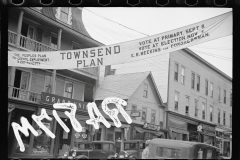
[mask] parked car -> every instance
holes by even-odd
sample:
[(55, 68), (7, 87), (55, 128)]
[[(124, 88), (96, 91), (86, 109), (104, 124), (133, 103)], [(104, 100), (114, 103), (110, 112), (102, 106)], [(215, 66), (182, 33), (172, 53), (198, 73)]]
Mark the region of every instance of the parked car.
[(221, 159), (221, 155), (219, 153), (219, 149), (216, 147), (208, 144), (197, 142), (193, 142), (176, 140), (166, 139), (155, 138), (150, 141), (149, 146), (149, 158), (152, 159)]
[(63, 155), (58, 157), (60, 159), (115, 159), (117, 155), (115, 150), (115, 146), (114, 142), (108, 141), (95, 141), (91, 142), (78, 142), (77, 145), (77, 149), (72, 149), (71, 151), (67, 152)]
[(123, 150), (119, 152), (117, 158), (120, 159), (141, 159), (142, 157), (142, 152), (145, 148), (145, 142), (147, 141), (143, 140), (127, 140), (129, 141), (124, 141), (123, 144)]

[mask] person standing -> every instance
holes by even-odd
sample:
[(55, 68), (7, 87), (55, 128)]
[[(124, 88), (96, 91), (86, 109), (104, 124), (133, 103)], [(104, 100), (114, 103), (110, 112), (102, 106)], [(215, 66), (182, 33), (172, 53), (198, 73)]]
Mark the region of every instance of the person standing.
[(148, 147), (151, 140), (147, 140), (145, 143), (145, 147), (146, 146), (142, 153), (142, 159), (148, 159), (149, 155), (149, 147)]

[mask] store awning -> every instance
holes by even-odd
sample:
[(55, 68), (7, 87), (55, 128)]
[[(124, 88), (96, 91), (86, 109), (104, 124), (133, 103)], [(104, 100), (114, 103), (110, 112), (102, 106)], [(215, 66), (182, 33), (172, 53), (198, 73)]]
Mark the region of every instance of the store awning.
[(169, 130), (177, 133), (185, 134), (189, 134), (189, 132), (185, 130), (180, 129), (171, 127), (169, 127)]
[[(120, 128), (129, 128), (130, 126), (131, 125), (123, 124), (121, 121), (122, 124)], [(109, 121), (107, 122), (111, 124), (111, 126), (115, 126), (114, 123), (115, 122)]]
[(148, 132), (148, 133), (152, 133), (158, 136), (164, 135), (164, 133), (157, 131), (150, 130), (141, 128), (136, 126), (134, 126), (134, 129), (141, 133)]

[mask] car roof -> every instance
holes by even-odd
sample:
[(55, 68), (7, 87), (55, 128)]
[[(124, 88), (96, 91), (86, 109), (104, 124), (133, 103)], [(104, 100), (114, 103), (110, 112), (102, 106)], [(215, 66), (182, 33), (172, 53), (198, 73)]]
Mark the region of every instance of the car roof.
[(132, 143), (130, 142), (144, 142), (145, 144), (146, 140), (127, 140), (125, 141), (124, 142), (124, 143), (128, 142)]
[(164, 139), (159, 138), (155, 138), (151, 140), (150, 143), (151, 144), (155, 145), (161, 143), (159, 144), (168, 145), (170, 148), (170, 146), (175, 147), (177, 147), (179, 145), (182, 147), (199, 146), (204, 146), (213, 148), (218, 149), (217, 147), (204, 143), (198, 142), (184, 141), (180, 140)]

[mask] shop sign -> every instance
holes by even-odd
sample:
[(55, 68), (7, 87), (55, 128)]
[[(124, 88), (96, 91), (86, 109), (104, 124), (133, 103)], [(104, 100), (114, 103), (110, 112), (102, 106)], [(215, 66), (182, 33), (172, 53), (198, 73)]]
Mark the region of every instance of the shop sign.
[(86, 111), (87, 113), (87, 104), (89, 103), (77, 100), (64, 97), (48, 93), (44, 92), (42, 92), (41, 97), (41, 103), (47, 104), (51, 104), (52, 105), (56, 103), (74, 103), (77, 107), (77, 111)]
[(215, 132), (215, 127), (209, 126), (210, 125), (201, 124), (202, 128), (202, 129), (211, 131)]
[(13, 104), (8, 103), (8, 113), (9, 113), (15, 109), (17, 107)]
[(140, 111), (132, 111), (131, 113), (131, 117), (140, 117), (141, 115)]
[(85, 138), (83, 139), (87, 138), (87, 134), (85, 133), (83, 133), (82, 136), (82, 138)]
[(200, 132), (202, 132), (202, 126), (200, 125), (197, 126), (197, 131)]
[(80, 133), (76, 132), (78, 133), (75, 133), (75, 137), (78, 138), (80, 137)]
[(160, 125), (158, 125), (147, 123), (145, 122), (143, 126), (143, 128), (152, 130), (156, 130), (159, 131), (160, 129)]

